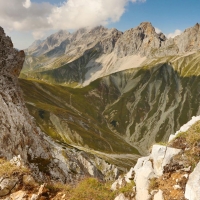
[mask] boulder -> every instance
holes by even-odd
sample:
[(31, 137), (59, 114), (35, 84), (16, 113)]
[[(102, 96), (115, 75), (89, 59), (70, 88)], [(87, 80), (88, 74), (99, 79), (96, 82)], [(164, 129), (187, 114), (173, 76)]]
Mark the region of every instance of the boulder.
[(16, 178), (7, 178), (3, 179), (0, 183), (0, 197), (4, 196), (9, 194), (10, 192), (16, 185), (19, 180)]
[(196, 200), (200, 199), (200, 186), (199, 188), (200, 184), (200, 162), (199, 162), (192, 173), (189, 176), (188, 183), (187, 181), (185, 192), (185, 198), (189, 200)]
[(153, 160), (154, 172), (157, 176), (161, 176), (163, 173), (164, 166), (165, 166), (170, 163), (171, 158), (176, 155), (180, 153), (181, 151), (180, 149), (172, 148), (160, 145), (153, 145), (152, 152), (150, 156), (151, 159)]
[(14, 193), (11, 194), (10, 197), (12, 200), (26, 200), (27, 198), (26, 199), (27, 195), (27, 193), (25, 191), (19, 190), (21, 191), (18, 191)]
[(149, 185), (149, 179), (155, 177), (154, 170), (152, 164), (152, 162), (147, 159), (147, 157), (144, 158), (146, 159), (142, 158), (138, 160), (139, 166), (141, 163), (141, 159), (143, 162), (139, 169), (137, 164), (134, 169), (135, 169), (135, 177), (136, 191), (136, 200), (149, 200), (151, 196), (148, 191)]
[(38, 182), (37, 184), (36, 182), (32, 176), (30, 175), (24, 175), (23, 178), (23, 184), (26, 185), (34, 187), (37, 187), (38, 186)]
[[(164, 146), (160, 145), (153, 145), (152, 152), (149, 156), (139, 158), (134, 168), (131, 168), (129, 172), (123, 177), (118, 178), (111, 186), (111, 190), (117, 190), (117, 189), (122, 187), (127, 183), (132, 182), (130, 181), (134, 179), (136, 186), (136, 200), (148, 200), (152, 198), (153, 194), (151, 196), (149, 193), (149, 180), (155, 177), (159, 177), (163, 175), (163, 171), (165, 166), (169, 164), (173, 156), (178, 155), (181, 151), (181, 149), (177, 149)], [(161, 196), (161, 191), (158, 191), (158, 192), (154, 198), (157, 198)]]
[(160, 190), (154, 195), (154, 199), (152, 200), (164, 200), (163, 195), (163, 194), (162, 190)]

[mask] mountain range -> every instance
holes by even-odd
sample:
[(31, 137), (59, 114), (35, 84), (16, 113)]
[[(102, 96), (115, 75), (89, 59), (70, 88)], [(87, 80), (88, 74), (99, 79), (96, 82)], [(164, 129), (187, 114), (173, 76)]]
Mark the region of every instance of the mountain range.
[[(65, 31), (60, 31), (41, 41), (34, 42), (29, 48), (25, 50), (26, 58), (20, 77), (20, 82), (29, 111), (33, 117), (34, 116), (39, 127), (46, 133), (57, 140), (77, 147), (89, 152), (94, 151), (109, 160), (115, 155), (115, 164), (125, 167), (135, 162), (138, 156), (148, 154), (149, 148), (156, 142), (163, 142), (168, 140), (169, 135), (175, 132), (192, 117), (200, 114), (200, 75), (200, 27), (198, 23), (193, 27), (186, 29), (181, 35), (167, 39), (163, 33), (156, 33), (155, 28), (148, 22), (143, 22), (138, 27), (128, 30), (123, 33), (115, 29), (110, 29), (100, 26), (91, 29), (84, 28), (72, 33)], [(127, 165), (118, 163), (122, 153)]]
[[(113, 199), (113, 195), (117, 196), (115, 200), (152, 199), (156, 200), (167, 199), (184, 199), (195, 200), (200, 198), (198, 189), (200, 168), (199, 160), (200, 154), (199, 135), (200, 103), (200, 57), (199, 24), (187, 29), (180, 35), (174, 38), (167, 39), (162, 33), (156, 33), (155, 28), (148, 22), (143, 22), (137, 27), (123, 33), (115, 29), (107, 29), (101, 26), (93, 28), (85, 28), (72, 33), (62, 30), (50, 36), (45, 40), (35, 41), (25, 52), (15, 49), (10, 38), (4, 34), (4, 30), (0, 26), (0, 139), (0, 197), (4, 199), (10, 198), (43, 199), (80, 199), (79, 194), (91, 196), (91, 192), (101, 198)], [(112, 192), (96, 180), (117, 180), (111, 185)], [(76, 189), (66, 186), (61, 183), (72, 183), (77, 185)], [(78, 187), (82, 184), (87, 189), (91, 188), (95, 190), (83, 190)], [(118, 175), (130, 168), (128, 173), (123, 176)], [(86, 179), (91, 176), (98, 179)], [(40, 183), (46, 183), (39, 187)]]

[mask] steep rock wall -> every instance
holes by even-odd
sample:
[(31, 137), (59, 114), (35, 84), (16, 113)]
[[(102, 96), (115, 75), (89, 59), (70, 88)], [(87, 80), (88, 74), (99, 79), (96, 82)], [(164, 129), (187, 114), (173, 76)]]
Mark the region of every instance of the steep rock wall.
[[(21, 90), (18, 84), (18, 77), (22, 68), (25, 57), (24, 52), (14, 49), (11, 39), (5, 35), (4, 31), (0, 26), (0, 55), (1, 53), (0, 62), (0, 156), (9, 159), (20, 154), (25, 164), (29, 165), (36, 173), (41, 178), (48, 176), (51, 178), (65, 182), (75, 181), (85, 176), (94, 176), (103, 179), (105, 174), (110, 173), (110, 169), (116, 174), (118, 173), (113, 171), (115, 167), (92, 155), (87, 154), (76, 149), (65, 147), (56, 143), (48, 137), (44, 135), (36, 125), (33, 119), (29, 114), (23, 99)], [(100, 170), (98, 168), (98, 164), (106, 166)]]

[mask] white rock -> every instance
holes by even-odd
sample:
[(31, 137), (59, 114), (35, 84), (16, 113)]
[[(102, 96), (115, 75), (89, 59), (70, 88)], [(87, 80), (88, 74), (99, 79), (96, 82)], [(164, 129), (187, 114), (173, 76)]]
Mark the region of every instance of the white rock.
[(10, 192), (15, 186), (19, 180), (17, 179), (19, 178), (6, 178), (2, 180), (0, 184), (0, 197), (3, 196), (4, 196), (10, 193)]
[(125, 175), (125, 179), (127, 183), (130, 183), (132, 178), (133, 178), (133, 174), (135, 173), (134, 170), (134, 168), (131, 168), (127, 174)]
[(162, 190), (160, 190), (154, 195), (154, 199), (152, 200), (164, 200), (163, 195), (163, 194)]
[(163, 170), (164, 166), (165, 166), (170, 163), (171, 158), (179, 153), (182, 150), (178, 149), (172, 148), (160, 145), (153, 145), (152, 152), (150, 156), (153, 160), (154, 169), (154, 173), (158, 176), (161, 176), (163, 174)]
[(183, 170), (181, 171), (190, 172), (191, 168), (191, 166), (190, 166), (187, 168), (181, 169)]
[(158, 190), (153, 190), (149, 192), (151, 193), (150, 194), (153, 196), (157, 193), (158, 193)]
[(185, 177), (187, 179), (189, 175), (188, 174), (184, 174), (183, 177)]
[[(149, 200), (151, 196), (150, 196), (148, 191), (149, 185), (149, 179), (155, 177), (154, 171), (152, 165), (152, 163), (148, 160), (147, 156), (145, 160), (144, 158), (139, 159), (139, 163), (137, 166), (136, 164), (135, 174), (135, 180), (134, 178), (136, 185), (136, 200)], [(139, 164), (141, 164), (141, 160), (143, 160), (142, 166), (139, 169), (137, 168)]]
[(134, 165), (134, 170), (135, 172), (142, 167), (144, 162), (149, 160), (150, 157), (148, 155), (147, 157), (143, 157), (139, 158), (135, 166)]
[(200, 186), (199, 188), (200, 184), (200, 162), (199, 162), (193, 172), (189, 175), (189, 179), (186, 185), (185, 194), (185, 198), (189, 200), (199, 200), (200, 198)]
[(39, 199), (39, 195), (35, 194), (32, 195), (30, 200), (38, 200)]
[(182, 126), (174, 135), (170, 135), (169, 140), (169, 142), (173, 140), (180, 132), (185, 132), (194, 124), (198, 121), (200, 120), (200, 116), (193, 116), (191, 120)]
[(129, 200), (129, 199), (125, 197), (123, 193), (119, 194), (114, 200)]
[(113, 191), (117, 190), (118, 186), (120, 189), (123, 182), (124, 178), (125, 177), (121, 177), (121, 176), (112, 184), (111, 189)]
[(10, 161), (10, 163), (15, 165), (19, 167), (23, 165), (23, 163), (22, 159), (20, 155), (16, 156), (14, 156)]
[(176, 190), (181, 189), (180, 185), (175, 185), (172, 187)]
[[(163, 173), (163, 167), (170, 163), (172, 157), (178, 154), (181, 150), (160, 145), (154, 145), (152, 149), (152, 154), (151, 152), (150, 156), (144, 157), (139, 158), (134, 168), (131, 168), (129, 172), (123, 177), (118, 178), (112, 185), (111, 190), (115, 190), (119, 187), (123, 186), (124, 181), (126, 182), (130, 182), (133, 177), (134, 172), (135, 174), (134, 179), (136, 186), (136, 200), (149, 200), (151, 197), (148, 190), (149, 188), (149, 180), (152, 178), (161, 176)], [(161, 192), (160, 190), (156, 197), (160, 195), (161, 197)]]

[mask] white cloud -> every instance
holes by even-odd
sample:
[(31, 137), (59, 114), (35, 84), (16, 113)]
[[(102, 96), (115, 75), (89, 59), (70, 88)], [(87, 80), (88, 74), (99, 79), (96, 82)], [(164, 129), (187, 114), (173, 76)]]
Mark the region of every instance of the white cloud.
[(183, 32), (181, 30), (177, 29), (176, 29), (174, 33), (169, 33), (167, 36), (167, 38), (173, 38), (181, 34)]
[(134, 3), (138, 2), (142, 2), (142, 3), (147, 1), (145, 0), (129, 0)]
[(34, 37), (38, 39), (38, 38), (43, 36), (45, 32), (50, 30), (69, 29), (77, 29), (83, 27), (109, 24), (109, 23), (118, 21), (125, 11), (126, 6), (129, 2), (133, 3), (140, 2), (145, 2), (145, 0), (83, 0), (65, 0), (63, 4), (57, 5), (53, 5), (49, 3), (39, 3), (31, 2), (31, 0), (5, 0), (7, 1), (0, 0), (0, 22), (1, 26), (7, 30), (11, 30), (27, 32), (30, 31), (32, 32)]
[(59, 7), (55, 7), (52, 12), (49, 16), (48, 18), (48, 22), (52, 27), (56, 29), (60, 29), (61, 27), (65, 29), (76, 29), (82, 27), (91, 26), (95, 26), (100, 24), (105, 25), (109, 23), (110, 22), (114, 22), (118, 21), (124, 12), (125, 10), (125, 6), (128, 2), (125, 0), (94, 0), (68, 0), (67, 2), (63, 3), (63, 5)]
[(155, 27), (155, 32), (158, 34), (162, 32), (159, 28)]
[(43, 31), (48, 30), (52, 27), (47, 23), (47, 18), (52, 11), (53, 7), (54, 6), (48, 3), (42, 3), (38, 4), (36, 3), (32, 3), (30, 7), (28, 9), (24, 7), (23, 2), (24, 4), (24, 0), (10, 0), (2, 1), (0, 0), (0, 25), (7, 30), (24, 31), (32, 31), (30, 32), (37, 31)]
[(32, 34), (35, 40), (36, 38), (36, 40), (44, 38), (45, 34), (44, 31), (36, 31), (32, 32)]
[(29, 0), (24, 0), (26, 1), (22, 4), (23, 6), (23, 7), (27, 8), (31, 7), (31, 1)]

